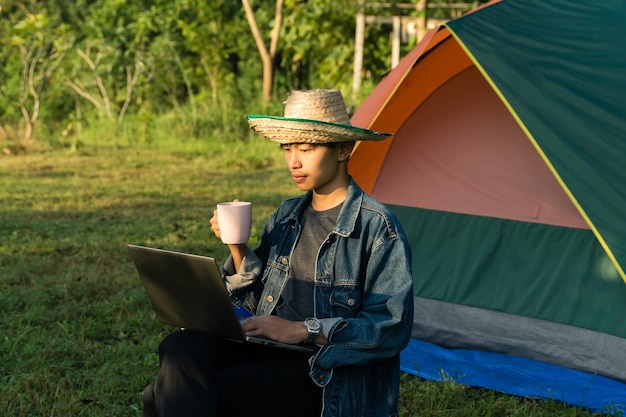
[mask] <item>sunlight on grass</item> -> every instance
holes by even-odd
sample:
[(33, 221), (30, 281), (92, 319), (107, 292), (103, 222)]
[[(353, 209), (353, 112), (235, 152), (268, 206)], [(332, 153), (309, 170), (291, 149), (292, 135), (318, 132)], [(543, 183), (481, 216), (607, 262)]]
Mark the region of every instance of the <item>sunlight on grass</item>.
[(0, 158), (0, 170), (3, 186), (0, 190), (0, 229), (2, 233), (0, 244), (0, 403), (5, 407), (2, 416), (44, 415), (49, 416), (139, 416), (141, 389), (153, 378), (157, 361), (155, 353), (159, 341), (171, 329), (155, 321), (148, 301), (127, 253), (126, 244), (130, 242), (202, 254), (211, 254), (223, 261), (227, 250), (213, 236), (208, 221), (217, 202), (236, 198), (253, 200), (255, 213), (252, 244), (257, 240), (264, 220), (279, 202), (296, 191), (287, 180), (288, 174), (280, 163), (282, 155), (277, 147), (262, 141), (247, 148), (205, 144), (201, 147), (173, 147), (167, 151), (151, 149), (88, 149), (69, 156), (64, 151)]

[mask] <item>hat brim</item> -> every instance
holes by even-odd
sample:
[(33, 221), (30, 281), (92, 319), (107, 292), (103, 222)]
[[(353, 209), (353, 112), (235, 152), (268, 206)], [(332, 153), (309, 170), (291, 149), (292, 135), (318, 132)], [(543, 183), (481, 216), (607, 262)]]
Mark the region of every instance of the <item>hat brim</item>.
[(370, 140), (376, 141), (383, 140), (393, 134), (389, 133), (379, 132), (349, 125), (335, 123), (316, 120), (249, 114), (247, 118), (250, 128), (263, 135), (272, 141), (283, 144), (292, 143), (324, 143)]

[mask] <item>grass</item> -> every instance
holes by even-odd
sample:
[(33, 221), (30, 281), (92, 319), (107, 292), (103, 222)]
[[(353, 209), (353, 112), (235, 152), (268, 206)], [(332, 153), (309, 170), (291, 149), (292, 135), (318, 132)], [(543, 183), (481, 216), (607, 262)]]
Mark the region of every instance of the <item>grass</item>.
[[(193, 143), (175, 147), (108, 147), (87, 146), (70, 156), (63, 150), (0, 156), (0, 365), (0, 416), (140, 416), (141, 391), (154, 377), (158, 364), (156, 351), (159, 341), (172, 329), (155, 321), (150, 306), (125, 247), (128, 242), (202, 254), (211, 253), (221, 262), (226, 257), (226, 248), (213, 237), (208, 221), (216, 202), (237, 198), (254, 201), (253, 246), (264, 220), (283, 199), (298, 192), (289, 180), (276, 146), (263, 144), (230, 146)], [(600, 415), (555, 402), (524, 399), (447, 382), (435, 383), (404, 375), (401, 405), (403, 416), (588, 416)]]

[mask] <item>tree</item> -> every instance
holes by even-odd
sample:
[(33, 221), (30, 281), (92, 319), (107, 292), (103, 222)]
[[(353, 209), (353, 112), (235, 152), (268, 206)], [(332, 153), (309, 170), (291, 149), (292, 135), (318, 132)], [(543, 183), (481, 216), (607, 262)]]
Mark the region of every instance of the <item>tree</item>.
[(84, 29), (87, 31), (87, 36), (81, 43), (76, 45), (74, 50), (80, 59), (74, 61), (74, 65), (65, 82), (76, 94), (91, 103), (98, 111), (115, 124), (118, 131), (122, 126), (133, 97), (136, 86), (141, 79), (145, 82), (149, 79), (151, 59), (147, 51), (151, 33), (156, 30), (153, 23), (159, 12), (155, 6), (145, 8), (140, 4), (129, 5), (120, 3), (107, 2), (93, 4)]
[(10, 44), (18, 48), (21, 67), (18, 102), (25, 124), (24, 139), (31, 139), (38, 121), (42, 102), (42, 93), (48, 82), (54, 74), (65, 56), (69, 43), (65, 33), (67, 28), (61, 24), (54, 29), (46, 12), (42, 11), (34, 14), (28, 11), (24, 5), (18, 4), (25, 17), (14, 25), (14, 31)]
[(116, 106), (115, 113), (112, 107), (110, 96), (112, 95), (117, 96), (116, 92), (110, 93), (111, 86), (103, 77), (99, 69), (103, 65), (102, 60), (105, 55), (113, 55), (105, 45), (100, 44), (95, 47), (93, 53), (91, 45), (87, 45), (84, 51), (79, 47), (76, 47), (75, 51), (85, 63), (91, 72), (91, 77), (86, 77), (86, 80), (73, 79), (67, 79), (65, 83), (80, 96), (86, 99), (93, 104), (96, 108), (104, 113), (109, 120), (116, 120), (118, 128), (122, 126), (129, 105), (132, 98), (133, 91), (137, 83), (138, 79), (144, 68), (143, 64), (140, 60), (136, 60), (133, 66), (127, 64), (124, 67), (126, 78), (125, 90), (123, 94), (124, 98), (120, 105)]
[(243, 5), (248, 23), (263, 64), (263, 83), (262, 87), (263, 95), (263, 99), (267, 104), (271, 99), (274, 80), (274, 62), (280, 36), (283, 16), (282, 12), (284, 0), (276, 0), (273, 27), (271, 33), (269, 51), (257, 24), (257, 21), (249, 0), (241, 0)]
[(181, 41), (177, 46), (189, 52), (189, 62), (183, 62), (183, 57), (179, 54), (175, 54), (177, 65), (182, 71), (193, 73), (194, 67), (199, 67), (208, 82), (212, 104), (216, 106), (220, 91), (225, 89), (225, 83), (233, 83), (238, 68), (233, 68), (231, 63), (237, 53), (238, 45), (242, 36), (241, 27), (237, 23), (240, 12), (238, 5), (230, 0), (215, 0), (210, 4), (202, 0), (182, 0), (178, 2), (179, 14), (176, 20), (181, 36)]
[(317, 87), (342, 89), (349, 81), (352, 69), (352, 59), (354, 51), (355, 18), (357, 9), (355, 0), (313, 0), (306, 2), (295, 0), (287, 0), (285, 17), (283, 25), (283, 47), (280, 52), (280, 58), (281, 72), (290, 78), (282, 81), (289, 83), (288, 88), (299, 89)]

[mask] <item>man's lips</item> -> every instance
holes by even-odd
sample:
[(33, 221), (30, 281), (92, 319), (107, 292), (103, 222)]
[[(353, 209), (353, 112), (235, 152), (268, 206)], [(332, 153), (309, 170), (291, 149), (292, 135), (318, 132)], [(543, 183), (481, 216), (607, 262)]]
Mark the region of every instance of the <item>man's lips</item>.
[(301, 174), (293, 173), (291, 175), (293, 180), (297, 183), (301, 183), (305, 181), (307, 177)]

